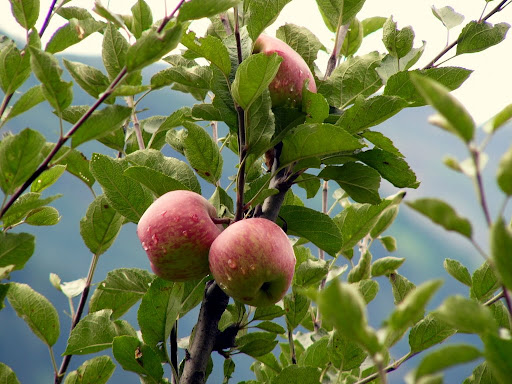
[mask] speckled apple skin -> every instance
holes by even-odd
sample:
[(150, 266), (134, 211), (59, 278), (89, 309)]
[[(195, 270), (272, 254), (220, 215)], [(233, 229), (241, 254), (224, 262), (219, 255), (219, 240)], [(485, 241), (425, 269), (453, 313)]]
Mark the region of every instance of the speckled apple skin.
[(153, 271), (156, 275), (164, 279), (174, 281), (184, 281), (201, 278), (209, 274), (208, 253), (213, 240), (222, 232), (223, 227), (214, 223), (211, 218), (218, 216), (215, 209), (204, 197), (194, 192), (179, 190), (169, 192), (158, 198), (143, 214), (137, 226), (137, 234), (148, 257)]
[(241, 302), (253, 306), (264, 306), (276, 303), (285, 295), (292, 281), (296, 261), (293, 249), (287, 236), (279, 226), (270, 220), (259, 218), (252, 218), (235, 222), (225, 229), (215, 240), (210, 248), (209, 259), (211, 273), (219, 285), (228, 295)]
[(302, 90), (305, 81), (309, 79), (308, 89), (312, 92), (317, 92), (315, 80), (313, 75), (307, 64), (301, 56), (287, 44), (281, 40), (261, 33), (255, 42), (253, 52), (258, 53), (262, 52), (268, 55), (276, 53), (283, 58), (278, 71), (275, 77), (269, 86), (270, 94), (273, 106), (292, 107), (300, 107), (302, 102)]

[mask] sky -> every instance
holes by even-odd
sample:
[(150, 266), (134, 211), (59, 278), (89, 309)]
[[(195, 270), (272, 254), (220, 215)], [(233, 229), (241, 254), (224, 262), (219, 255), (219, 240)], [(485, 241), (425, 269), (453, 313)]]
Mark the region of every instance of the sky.
[[(465, 54), (448, 61), (446, 65), (461, 66), (475, 71), (461, 88), (453, 93), (468, 109), (478, 124), (483, 123), (507, 105), (512, 103), (512, 71), (510, 70), (512, 61), (512, 38), (508, 38), (498, 45), (476, 54)], [(479, 18), (486, 4), (484, 0), (446, 0), (442, 1), (428, 0), (367, 0), (358, 16), (360, 20), (373, 16), (392, 16), (400, 29), (411, 24), (415, 32), (415, 47), (420, 47), (422, 39), (426, 41), (426, 47), (423, 56), (413, 69), (423, 67), (443, 49), (447, 40), (446, 30), (439, 20), (434, 17), (431, 11), (432, 4), (437, 8), (449, 5), (466, 17), (461, 26), (453, 28), (450, 32), (450, 42), (456, 39), (465, 23)], [(278, 19), (266, 32), (272, 35), (278, 27), (286, 23), (292, 23), (307, 27), (331, 50), (334, 43), (334, 35), (324, 25), (315, 0), (293, 0), (285, 6)], [(3, 30), (8, 30), (12, 37), (24, 38), (25, 32), (15, 21), (10, 11), (10, 6), (8, 0), (0, 0), (0, 24)], [(101, 35), (93, 34), (80, 43), (63, 52), (88, 55), (101, 53)], [(378, 31), (365, 40), (358, 54), (363, 54), (374, 50), (385, 51), (382, 41), (382, 32)], [(155, 20), (161, 18), (165, 11), (167, 1), (167, 9), (172, 10), (179, 0), (146, 0), (152, 9)], [(103, 4), (118, 13), (128, 13), (135, 1), (117, 0), (104, 0)], [(512, 23), (512, 6), (508, 6), (505, 10), (494, 15), (489, 21), (493, 23), (504, 22)], [(60, 17), (55, 15), (43, 39), (43, 47), (54, 31), (66, 22)], [(72, 0), (65, 6), (78, 6), (92, 10), (94, 0)], [(51, 0), (41, 0), (40, 17), (36, 26), (40, 29)], [(200, 35), (205, 32), (206, 25), (205, 21), (196, 21), (189, 27)], [(327, 53), (318, 57), (317, 64), (321, 69), (326, 69)], [(495, 0), (488, 3), (485, 13), (494, 8), (499, 1)], [(453, 56), (455, 48), (442, 58), (447, 59)]]

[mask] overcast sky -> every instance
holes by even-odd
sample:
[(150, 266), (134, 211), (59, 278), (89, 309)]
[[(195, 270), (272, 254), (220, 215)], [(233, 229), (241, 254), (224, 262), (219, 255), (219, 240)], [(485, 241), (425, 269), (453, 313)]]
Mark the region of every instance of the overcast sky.
[[(478, 123), (482, 123), (505, 106), (512, 103), (512, 36), (498, 45), (480, 53), (462, 55), (449, 61), (445, 65), (456, 65), (475, 70), (468, 81), (454, 93), (466, 106), (473, 115)], [(399, 28), (412, 24), (416, 35), (415, 47), (420, 47), (422, 39), (427, 42), (424, 54), (414, 68), (421, 68), (440, 52), (446, 43), (446, 30), (439, 20), (434, 17), (431, 11), (432, 4), (438, 8), (449, 5), (467, 18), (462, 25), (451, 30), (450, 35), (450, 43), (457, 37), (462, 27), (467, 21), (479, 18), (485, 5), (485, 0), (444, 1), (424, 0), (367, 0), (358, 17), (362, 19), (372, 16), (393, 16)], [(321, 17), (314, 0), (294, 0), (286, 5), (277, 21), (267, 31), (270, 35), (283, 23), (292, 23), (305, 26), (318, 36), (327, 47), (332, 48), (334, 35), (324, 27)], [(8, 30), (13, 36), (24, 37), (24, 31), (14, 20), (11, 14), (9, 2), (5, 0), (0, 0), (0, 24), (3, 30)], [(101, 36), (94, 34), (75, 46), (64, 51), (85, 54), (99, 54), (101, 47)], [(362, 54), (374, 50), (385, 51), (381, 41), (382, 32), (378, 31), (366, 40), (358, 53)], [(103, 4), (109, 6), (114, 12), (127, 13), (135, 1), (117, 0), (104, 0)], [(155, 21), (163, 16), (165, 8), (165, 0), (145, 0), (152, 8)], [(512, 5), (503, 11), (494, 15), (489, 21), (493, 23), (504, 22), (512, 23)], [(50, 37), (53, 31), (65, 23), (65, 19), (55, 16), (43, 38), (43, 46)], [(52, 0), (41, 0), (41, 13), (36, 27), (40, 28)], [(66, 4), (92, 9), (94, 0), (74, 0)], [(195, 22), (190, 27), (200, 34), (205, 30), (205, 23)], [(167, 0), (167, 10), (173, 9), (179, 0)], [(326, 55), (317, 61), (320, 68), (325, 69)], [(488, 3), (487, 12), (497, 5), (498, 0)], [(445, 58), (452, 56), (454, 52), (449, 52)]]

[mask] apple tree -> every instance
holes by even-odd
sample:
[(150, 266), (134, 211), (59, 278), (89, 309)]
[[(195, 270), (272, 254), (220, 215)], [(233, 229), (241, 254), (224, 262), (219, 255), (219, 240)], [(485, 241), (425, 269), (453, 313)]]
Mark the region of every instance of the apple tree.
[[(236, 359), (242, 354), (252, 358), (253, 383), (386, 383), (388, 374), (419, 354), (407, 380), (412, 383), (442, 383), (444, 369), (473, 361), (474, 371), (463, 383), (508, 383), (512, 374), (511, 304), (512, 274), (512, 231), (505, 207), (512, 193), (512, 149), (502, 155), (495, 180), (504, 197), (501, 210), (493, 218), (486, 199), (482, 160), (489, 140), (512, 116), (511, 105), (490, 119), (481, 135), (469, 111), (449, 93), (461, 86), (473, 71), (446, 64), (446, 55), (478, 53), (505, 40), (509, 24), (491, 22), (511, 1), (491, 2), (478, 19), (468, 21), (450, 6), (431, 10), (447, 30), (464, 23), (461, 33), (422, 69), (416, 65), (424, 51), (410, 26), (400, 28), (391, 15), (359, 19), (365, 0), (315, 1), (335, 44), (317, 39), (315, 31), (292, 23), (278, 26), (275, 38), (264, 33), (291, 0), (182, 0), (167, 14), (153, 15), (145, 0), (136, 0), (129, 15), (117, 14), (97, 0), (91, 10), (54, 0), (39, 31), (35, 27), (39, 14), (39, 0), (10, 0), (11, 15), (26, 31), (26, 41), (19, 43), (4, 35), (0, 43), (0, 86), (4, 94), (0, 108), (0, 185), (3, 195), (0, 211), (0, 310), (14, 312), (48, 348), (55, 383), (107, 383), (116, 369), (133, 372), (144, 383), (205, 383), (214, 367), (213, 355), (221, 356), (223, 383), (232, 382), (243, 365)], [(379, 125), (404, 109), (430, 105), (438, 112), (430, 122), (456, 136), (468, 152), (469, 162), (448, 158), (445, 165), (475, 181), (477, 203), (481, 206), (489, 239), (489, 250), (476, 242), (472, 223), (440, 198), (406, 199), (406, 190), (418, 188), (420, 182), (403, 155)], [(70, 298), (71, 321), (59, 314), (52, 302), (16, 277), (37, 249), (31, 226), (55, 226), (64, 214), (51, 205), (61, 194), (48, 194), (65, 171), (75, 176), (92, 195), (77, 231), (92, 255), (90, 268), (72, 294), (54, 273), (49, 282)], [(398, 271), (406, 259), (394, 256), (375, 257), (377, 247), (396, 252), (396, 239), (385, 234), (404, 204), (443, 228), (467, 239), (482, 257), (482, 265), (472, 273), (459, 260), (445, 259), (444, 269), (467, 288), (468, 295), (450, 295), (435, 309), (428, 306), (444, 281), (435, 278), (416, 285)], [(148, 258), (146, 269), (118, 267), (98, 281), (94, 272), (122, 229), (130, 231), (142, 241), (132, 257)], [(15, 131), (9, 128), (40, 103), (47, 103), (58, 120), (59, 139), (52, 143), (35, 126)], [(190, 94), (197, 101), (192, 107), (183, 105), (167, 114), (140, 118), (146, 96), (169, 90)], [(65, 50), (93, 34), (102, 35), (102, 69), (66, 57)], [(379, 280), (391, 287), (393, 298), (379, 327), (368, 316), (367, 307), (379, 294)], [(383, 36), (379, 51), (359, 55), (361, 43), (372, 33)], [(0, 382), (19, 383), (17, 375), (6, 363), (0, 362)], [(77, 105), (74, 96), (78, 86), (95, 100), (91, 105)], [(40, 43), (51, 19), (62, 23), (44, 46)], [(399, 358), (390, 348), (407, 338), (409, 352)], [(475, 343), (450, 343), (456, 333), (473, 334)], [(80, 146), (95, 141), (101, 150), (85, 157)], [(201, 36), (194, 29), (195, 20), (210, 20), (206, 33)], [(190, 336), (180, 333), (179, 324), (187, 320), (195, 323)], [(164, 61), (166, 66), (148, 78), (142, 71)], [(326, 68), (319, 68), (317, 57), (324, 51), (330, 56)], [(138, 312), (136, 324), (122, 318), (134, 306)], [(381, 180), (396, 188), (390, 196), (382, 196)], [(322, 210), (312, 209), (309, 200), (321, 195)], [(67, 340), (64, 351), (53, 348), (60, 338)], [(31, 77), (37, 84), (25, 90), (21, 87)], [(73, 255), (61, 259), (73, 269)], [(71, 370), (71, 359), (81, 361)], [(234, 157), (235, 167), (227, 166)]]

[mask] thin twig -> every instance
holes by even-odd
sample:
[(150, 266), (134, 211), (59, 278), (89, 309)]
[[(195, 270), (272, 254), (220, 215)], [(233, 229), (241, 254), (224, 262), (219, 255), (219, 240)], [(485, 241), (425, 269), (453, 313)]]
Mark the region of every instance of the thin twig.
[[(401, 364), (402, 364), (417, 354), (415, 353), (408, 353), (398, 360), (384, 368), (383, 370), (385, 373), (389, 373), (399, 368)], [(355, 384), (365, 384), (369, 383), (374, 380), (379, 378), (379, 372), (375, 372), (377, 373), (372, 374), (361, 380), (356, 382)]]
[[(426, 65), (423, 69), (427, 69), (436, 66), (436, 62), (442, 57), (459, 43), (459, 39), (458, 39), (453, 42), (445, 47), (433, 60)], [(484, 22), (487, 20), (496, 13), (501, 11), (508, 4), (504, 4), (510, 0), (502, 0), (498, 5), (479, 21)]]
[(53, 14), (53, 11), (56, 4), (57, 0), (53, 0), (50, 6), (43, 24), (39, 33), (40, 38), (44, 33), (49, 24), (50, 21)]
[(295, 349), (293, 337), (293, 333), (289, 326), (288, 325), (288, 330), (287, 332), (288, 336), (288, 340), (290, 348), (290, 356), (292, 364), (297, 364), (296, 354)]
[(170, 335), (170, 362), (173, 374), (172, 380), (172, 384), (179, 384), (179, 377), (177, 372), (179, 371), (178, 362), (178, 347), (177, 343), (178, 333), (178, 320), (176, 320), (175, 324), (172, 329)]
[(326, 71), (324, 75), (324, 80), (328, 78), (332, 73), (336, 67), (338, 62), (338, 57), (342, 47), (350, 25), (350, 23), (348, 23), (341, 25), (341, 19), (342, 15), (340, 13), (340, 19), (336, 33), (335, 43), (333, 51), (328, 61), (327, 67)]
[(60, 138), (52, 150), (36, 170), (12, 196), (0, 212), (0, 218), (2, 218), (6, 212), (12, 205), (40, 174), (46, 170), (51, 161), (62, 147), (72, 136), (85, 122), (92, 114), (114, 90), (127, 73), (126, 66), (112, 82), (106, 91), (101, 96), (75, 124), (68, 132), (68, 133)]
[(492, 224), (492, 220), (489, 211), (486, 199), (480, 168), (480, 152), (475, 148), (469, 148), (470, 153), (473, 160), (474, 165), (475, 169), (475, 180), (479, 201), (485, 217), (487, 225), (490, 227)]
[[(328, 180), (324, 180), (323, 184), (322, 193), (322, 212), (327, 215), (328, 209)], [(314, 323), (314, 329), (316, 333), (321, 327), (322, 322), (321, 315), (319, 308), (317, 309), (316, 317)], [(323, 249), (319, 248), (319, 260), (325, 260), (325, 254)], [(320, 284), (320, 290), (324, 289), (326, 282), (326, 278), (323, 278)]]
[(166, 25), (174, 16), (179, 9), (185, 1), (186, 0), (181, 0), (170, 14), (165, 16), (162, 22), (157, 30), (157, 33), (163, 32), (162, 31)]
[[(84, 289), (81, 296), (79, 304), (71, 325), (70, 332), (74, 329), (80, 320), (87, 300), (95, 270), (99, 259), (99, 255), (95, 254), (92, 259)], [(60, 384), (66, 372), (71, 359), (73, 355), (69, 354), (64, 356), (59, 371), (55, 374), (54, 383), (56, 384)]]
[(9, 94), (4, 96), (2, 103), (0, 107), (0, 119), (1, 119), (13, 95), (13, 93), (11, 93)]

